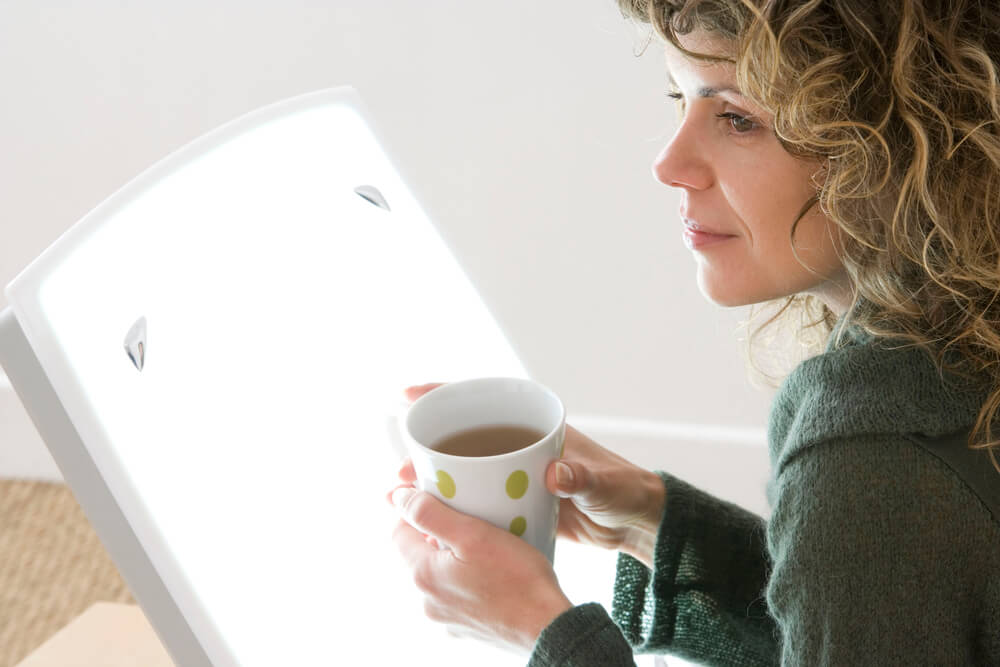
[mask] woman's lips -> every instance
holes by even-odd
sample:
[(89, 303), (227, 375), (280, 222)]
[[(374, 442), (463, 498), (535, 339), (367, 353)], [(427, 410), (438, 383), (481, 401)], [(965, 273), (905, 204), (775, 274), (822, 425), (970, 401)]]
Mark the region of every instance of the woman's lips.
[(736, 237), (733, 235), (710, 232), (703, 230), (695, 223), (685, 220), (684, 225), (683, 237), (686, 245), (693, 250), (699, 249), (725, 241)]

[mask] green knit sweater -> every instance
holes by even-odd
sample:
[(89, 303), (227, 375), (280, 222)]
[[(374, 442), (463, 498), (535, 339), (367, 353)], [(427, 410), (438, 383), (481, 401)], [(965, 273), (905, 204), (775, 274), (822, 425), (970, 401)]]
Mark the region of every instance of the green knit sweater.
[[(834, 350), (834, 335), (825, 353), (801, 363), (780, 387), (773, 404), (768, 431), (772, 476), (767, 488), (772, 513), (769, 521), (707, 494), (661, 471), (668, 494), (655, 548), (652, 571), (628, 555), (619, 555), (611, 616), (597, 603), (580, 605), (555, 618), (537, 640), (528, 666), (633, 666), (633, 653), (667, 653), (708, 665), (1000, 665), (1000, 517), (993, 514), (987, 495), (1000, 493), (1000, 478), (981, 451), (965, 470), (918, 443), (969, 430), (986, 394), (957, 382), (943, 382), (929, 358), (918, 349), (900, 350), (850, 330), (843, 345)], [(978, 475), (979, 485), (968, 483), (970, 474)], [(961, 447), (960, 436), (948, 448)]]

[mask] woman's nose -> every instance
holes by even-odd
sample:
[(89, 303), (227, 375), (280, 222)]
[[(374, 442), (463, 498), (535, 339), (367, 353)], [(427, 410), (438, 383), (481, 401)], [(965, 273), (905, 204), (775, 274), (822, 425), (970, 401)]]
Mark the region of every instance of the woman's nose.
[(652, 171), (655, 179), (668, 186), (701, 190), (711, 186), (712, 175), (707, 157), (696, 138), (682, 124), (668, 144), (662, 149), (653, 162)]

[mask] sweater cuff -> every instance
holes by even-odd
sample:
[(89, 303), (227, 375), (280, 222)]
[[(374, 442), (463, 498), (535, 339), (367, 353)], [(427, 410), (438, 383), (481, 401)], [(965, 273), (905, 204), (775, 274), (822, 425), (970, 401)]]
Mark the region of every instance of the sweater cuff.
[(654, 548), (652, 569), (627, 554), (619, 554), (613, 598), (612, 617), (636, 653), (665, 652), (698, 657), (705, 649), (700, 638), (716, 632), (722, 633), (734, 623), (745, 623), (752, 605), (760, 604), (768, 576), (764, 538), (765, 523), (761, 518), (733, 504), (717, 498), (663, 471), (656, 471), (667, 487), (667, 497)]
[(663, 471), (655, 471), (669, 490), (654, 548), (652, 570), (636, 559), (624, 553), (619, 553), (614, 590), (612, 616), (630, 645), (637, 651), (643, 653), (668, 649), (673, 643), (678, 611), (674, 598), (677, 573), (688, 541), (688, 532), (700, 513), (706, 494), (692, 485)]
[(683, 528), (683, 520), (677, 521), (685, 512), (681, 508), (689, 505), (686, 495), (688, 485), (662, 471), (656, 471), (667, 488), (670, 507), (669, 513), (665, 505), (654, 547), (652, 572), (644, 563), (626, 553), (619, 553), (615, 580), (612, 613), (614, 620), (631, 646), (641, 649), (653, 646), (670, 646), (676, 614), (671, 599), (657, 596), (655, 588), (658, 583), (662, 587), (664, 577), (671, 580), (678, 558), (677, 549), (673, 548), (672, 539), (679, 537), (678, 530)]
[(527, 667), (582, 667), (586, 666), (619, 667), (634, 667), (631, 648), (604, 608), (599, 603), (589, 603), (571, 608), (557, 617), (540, 633)]

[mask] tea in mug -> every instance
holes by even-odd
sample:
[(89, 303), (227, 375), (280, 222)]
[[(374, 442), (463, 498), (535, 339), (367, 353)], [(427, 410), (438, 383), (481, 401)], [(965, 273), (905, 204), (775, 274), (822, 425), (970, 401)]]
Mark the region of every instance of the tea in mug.
[(500, 424), (479, 426), (457, 432), (444, 437), (429, 446), (432, 450), (451, 455), (469, 457), (483, 457), (505, 454), (525, 448), (541, 440), (547, 434), (536, 428), (513, 424)]

